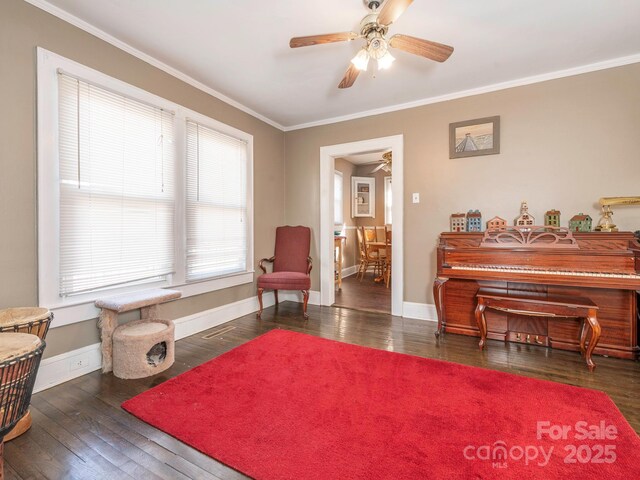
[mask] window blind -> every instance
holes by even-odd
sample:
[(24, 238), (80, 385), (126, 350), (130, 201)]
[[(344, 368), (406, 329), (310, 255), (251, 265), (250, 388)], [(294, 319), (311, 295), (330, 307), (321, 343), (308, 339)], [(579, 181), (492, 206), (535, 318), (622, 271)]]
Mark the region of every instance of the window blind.
[(120, 95), (59, 72), (60, 256), (60, 295), (64, 296), (116, 286), (161, 280), (174, 270), (174, 121), (172, 113)]
[(248, 147), (247, 142), (224, 134), (205, 126), (192, 121), (187, 121), (187, 184), (186, 217), (186, 281), (192, 281), (246, 271), (247, 267), (247, 175)]

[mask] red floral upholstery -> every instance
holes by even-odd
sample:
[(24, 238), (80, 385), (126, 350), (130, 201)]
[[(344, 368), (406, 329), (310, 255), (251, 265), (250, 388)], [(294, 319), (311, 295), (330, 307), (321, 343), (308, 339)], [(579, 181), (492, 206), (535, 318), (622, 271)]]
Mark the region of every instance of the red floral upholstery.
[[(265, 273), (259, 276), (257, 283), (260, 308), (258, 318), (262, 312), (262, 294), (264, 289), (270, 289), (275, 291), (276, 304), (278, 302), (277, 290), (301, 290), (304, 297), (303, 311), (305, 318), (308, 318), (306, 311), (311, 283), (309, 273), (311, 269), (311, 262), (309, 257), (311, 233), (309, 227), (299, 226), (281, 226), (276, 229), (275, 255), (270, 259), (262, 259), (259, 266)], [(266, 261), (273, 262), (273, 272), (268, 274), (262, 264)]]

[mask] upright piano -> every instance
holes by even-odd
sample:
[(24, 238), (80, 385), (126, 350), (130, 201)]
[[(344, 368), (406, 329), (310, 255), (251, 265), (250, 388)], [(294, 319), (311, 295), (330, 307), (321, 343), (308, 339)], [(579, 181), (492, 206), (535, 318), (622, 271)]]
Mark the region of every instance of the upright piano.
[[(507, 227), (507, 230), (491, 230), (484, 232), (441, 233), (437, 250), (437, 276), (434, 283), (434, 295), (439, 321), (439, 329), (451, 333), (480, 336), (474, 316), (476, 294), (481, 287), (500, 288), (515, 293), (531, 293), (542, 296), (569, 295), (589, 298), (599, 306), (598, 317), (603, 332), (594, 353), (622, 358), (635, 359), (639, 356), (639, 341), (638, 328), (639, 318), (638, 291), (640, 287), (640, 245), (631, 232), (572, 232), (564, 228), (540, 227)], [(506, 341), (526, 343), (535, 338), (538, 344), (554, 348), (579, 351), (580, 323), (551, 321), (548, 317), (515, 315), (502, 311), (486, 311), (487, 337)]]

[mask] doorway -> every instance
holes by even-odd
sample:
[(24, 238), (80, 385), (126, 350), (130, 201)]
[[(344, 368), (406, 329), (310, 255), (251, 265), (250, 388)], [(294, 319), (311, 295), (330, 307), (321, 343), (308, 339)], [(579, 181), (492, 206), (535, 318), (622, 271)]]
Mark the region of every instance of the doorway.
[(392, 205), (390, 181), (392, 169), (392, 151), (381, 150), (335, 158), (334, 189), (334, 228), (336, 251), (336, 282), (334, 306), (387, 314), (391, 314), (391, 254), (387, 252), (387, 236), (392, 245), (392, 217), (390, 209)]
[[(402, 316), (403, 306), (403, 163), (403, 135), (397, 135), (336, 145), (321, 147), (320, 152), (320, 201), (321, 217), (320, 240), (320, 265), (321, 287), (320, 292), (321, 304), (328, 306), (333, 305), (335, 301), (334, 249), (335, 245), (334, 225), (335, 217), (334, 191), (335, 185), (335, 159), (347, 157), (368, 152), (386, 152), (391, 151), (393, 155), (393, 164), (390, 180), (393, 186), (391, 193), (391, 207), (388, 214), (393, 218), (392, 226), (393, 236), (392, 249), (393, 267), (391, 273), (391, 315)], [(384, 217), (384, 205), (380, 205), (380, 214)], [(349, 188), (349, 197), (351, 193)]]

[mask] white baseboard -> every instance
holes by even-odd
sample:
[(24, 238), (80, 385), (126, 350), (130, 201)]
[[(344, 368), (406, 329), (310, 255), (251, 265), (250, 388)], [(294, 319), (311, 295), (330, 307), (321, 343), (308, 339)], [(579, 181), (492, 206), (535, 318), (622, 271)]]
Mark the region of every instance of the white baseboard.
[[(67, 352), (42, 360), (35, 382), (34, 393), (47, 389), (100, 369), (102, 365), (101, 344), (96, 343), (91, 345)], [(176, 340), (184, 338), (238, 318), (258, 311), (259, 307), (257, 296), (255, 296), (174, 320)], [(302, 302), (302, 292), (282, 292), (279, 296), (280, 301), (287, 301)], [(273, 292), (265, 292), (263, 296), (263, 304), (265, 308), (275, 305), (275, 298)], [(318, 291), (310, 291), (309, 304), (320, 305), (320, 295)]]
[[(303, 299), (302, 292), (296, 291), (281, 291), (279, 294), (279, 301), (292, 301), (302, 303)], [(315, 305), (320, 305), (320, 291), (309, 290), (309, 299), (308, 304)]]
[(75, 378), (92, 372), (101, 368), (101, 343), (96, 343), (91, 345), (67, 352), (42, 360), (40, 364), (34, 388), (34, 393), (47, 389)]
[(411, 302), (403, 302), (403, 317), (406, 318), (416, 319), (437, 322), (437, 313), (436, 308), (434, 304), (427, 304)]
[[(258, 311), (259, 307), (257, 296), (256, 296), (227, 304), (174, 320), (175, 328), (175, 339), (178, 340), (238, 318)], [(263, 302), (264, 308), (272, 306), (276, 303), (272, 292), (265, 292), (263, 295)]]
[(345, 278), (353, 275), (357, 273), (358, 267), (357, 265), (354, 265), (350, 267), (343, 268), (342, 273), (342, 278)]

